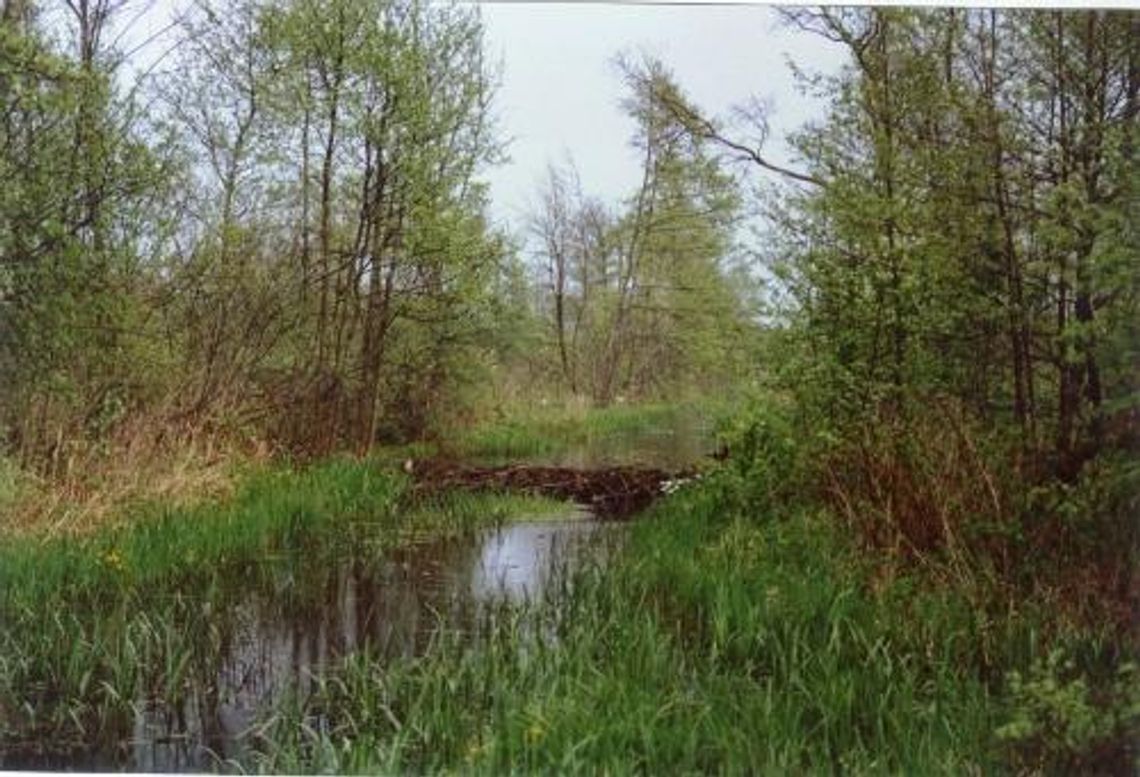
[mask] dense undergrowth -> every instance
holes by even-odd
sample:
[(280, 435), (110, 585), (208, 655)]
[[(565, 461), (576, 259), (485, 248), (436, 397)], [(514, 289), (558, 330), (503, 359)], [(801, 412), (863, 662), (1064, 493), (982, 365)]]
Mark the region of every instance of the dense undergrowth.
[[(476, 426), (457, 439), (448, 453), (470, 457), (513, 458), (529, 458), (576, 449), (604, 448), (606, 441), (646, 435), (656, 429), (673, 430), (681, 423), (705, 418), (709, 422), (727, 413), (730, 405), (703, 402), (620, 405), (589, 409), (575, 406), (535, 408)], [(598, 450), (603, 459), (608, 451)]]
[[(710, 523), (708, 486), (673, 500), (638, 526), (627, 563), (609, 572), (592, 571), (576, 582), (568, 601), (537, 613), (556, 637), (528, 644), (528, 630), (510, 621), (471, 650), (444, 644), (423, 660), (391, 669), (361, 656), (269, 732), (266, 767), (273, 771), (437, 771), (470, 766), (480, 771), (707, 771), (872, 769), (923, 771), (993, 765), (988, 736), (1001, 720), (984, 684), (957, 663), (967, 639), (938, 642), (946, 630), (969, 625), (968, 613), (949, 612), (917, 634), (906, 614), (881, 607), (859, 587), (858, 565), (841, 563), (847, 558), (817, 514), (757, 522), (739, 518)], [(311, 737), (301, 720), (317, 714), (329, 719), (325, 733)]]
[[(238, 484), (283, 458), (297, 463), (312, 460), (285, 456), (272, 450), (263, 440), (222, 434), (190, 436), (156, 444), (142, 433), (80, 456), (52, 476), (39, 475), (0, 454), (0, 537), (76, 537), (100, 531), (149, 509), (148, 505), (189, 508), (207, 499), (231, 498)], [(597, 409), (568, 404), (522, 409), (455, 430), (448, 439), (377, 446), (369, 457), (385, 466), (400, 467), (407, 461), (440, 456), (497, 460), (535, 459), (572, 450), (584, 451), (591, 464), (625, 463), (623, 443), (631, 437), (641, 437), (685, 423), (711, 426), (716, 419), (729, 414), (731, 403), (698, 403), (619, 405)], [(693, 438), (699, 440), (702, 430), (696, 429)]]
[[(729, 437), (730, 459), (660, 502), (632, 526), (628, 543), (610, 561), (575, 569), (539, 602), (500, 605), (471, 636), (441, 631), (424, 655), (410, 659), (360, 652), (309, 688), (286, 694), (250, 729), (242, 767), (278, 772), (601, 771), (1103, 772), (1128, 774), (1137, 768), (1140, 702), (1131, 570), (1135, 560), (1135, 467), (1116, 455), (1092, 462), (1073, 484), (1033, 483), (1001, 458), (999, 442), (943, 419), (940, 434), (916, 424), (907, 434), (882, 427), (838, 439), (810, 432), (770, 406), (739, 414)], [(365, 462), (335, 461), (300, 471), (275, 470), (256, 475), (231, 500), (134, 516), (135, 521), (69, 542), (20, 540), (0, 550), (0, 751), (16, 764), (47, 744), (66, 759), (124, 741), (141, 697), (173, 704), (215, 669), (229, 637), (221, 612), (258, 590), (290, 613), (317, 613), (328, 604), (310, 597), (342, 556), (377, 560), (414, 536), (456, 532), (544, 507), (531, 498), (448, 494), (426, 503), (409, 499), (403, 479)]]
[[(783, 417), (756, 413), (736, 431), (733, 461), (664, 501), (636, 524), (624, 555), (613, 566), (582, 569), (557, 599), (506, 613), (474, 646), (442, 640), (420, 660), (389, 665), (358, 655), (310, 697), (299, 698), (265, 733), (259, 766), (275, 771), (598, 771), (668, 773), (693, 771), (1018, 772), (1131, 772), (1136, 768), (1140, 713), (1136, 642), (1109, 607), (1058, 599), (1055, 589), (1029, 574), (1030, 550), (1009, 556), (967, 524), (969, 497), (930, 514), (946, 534), (922, 547), (905, 547), (906, 522), (881, 509), (873, 531), (845, 516), (833, 483), (810, 487), (832, 463)], [(1128, 506), (1102, 498), (1103, 484), (1092, 475), (1064, 496), (1065, 503), (1109, 512)], [(1073, 562), (1081, 550), (1035, 559), (1043, 580), (1065, 581), (1055, 566)], [(1008, 534), (1030, 518), (1007, 508), (975, 518), (1010, 522)], [(1002, 481), (999, 499), (1013, 499), (1017, 484)], [(882, 508), (865, 494), (860, 511)], [(1135, 546), (1122, 545), (1117, 554), (1129, 560)]]

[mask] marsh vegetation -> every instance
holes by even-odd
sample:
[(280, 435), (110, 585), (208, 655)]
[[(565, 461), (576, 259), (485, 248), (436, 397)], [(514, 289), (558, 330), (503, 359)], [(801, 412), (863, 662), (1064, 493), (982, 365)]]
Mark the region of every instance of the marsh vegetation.
[[(494, 221), (485, 176), (505, 150), (479, 8), (414, 0), (200, 0), (171, 21), (177, 43), (152, 62), (123, 44), (130, 26), (153, 10), (122, 0), (0, 1), (0, 689), (0, 768), (385, 772), (478, 771), (1134, 773), (1140, 765), (1140, 526), (1140, 169), (1140, 15), (1134, 12), (869, 8), (779, 11), (785, 27), (845, 52), (841, 70), (797, 77), (826, 106), (818, 120), (789, 135), (790, 160), (769, 154), (770, 112), (759, 100), (727, 117), (708, 113), (661, 60), (627, 54), (614, 61), (638, 179), (620, 202), (596, 198), (570, 163), (549, 169), (520, 233)], [(639, 470), (638, 513), (617, 522), (550, 476), (596, 477), (610, 489)]]

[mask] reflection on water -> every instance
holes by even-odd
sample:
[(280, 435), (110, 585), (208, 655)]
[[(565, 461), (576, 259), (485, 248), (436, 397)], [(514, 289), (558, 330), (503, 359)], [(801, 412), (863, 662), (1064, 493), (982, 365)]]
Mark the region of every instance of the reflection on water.
[(288, 688), (307, 693), (317, 676), (347, 654), (365, 647), (384, 657), (408, 657), (421, 654), (440, 630), (470, 635), (490, 605), (544, 597), (583, 561), (604, 556), (620, 537), (623, 525), (595, 520), (587, 511), (572, 508), (557, 518), (513, 523), (464, 537), (422, 543), (394, 551), (378, 564), (347, 560), (327, 581), (323, 605), (308, 612), (283, 612), (280, 603), (250, 599), (233, 611), (229, 643), (214, 683), (195, 689), (178, 708), (140, 702), (127, 767), (147, 771), (182, 771), (214, 768), (220, 760), (237, 759), (259, 711)]
[(563, 562), (572, 562), (573, 555), (584, 547), (582, 540), (593, 535), (602, 527), (614, 528), (614, 524), (604, 524), (579, 518), (575, 520), (561, 520), (556, 523), (547, 522), (514, 524), (489, 532), (481, 544), (478, 561), (471, 567), (472, 572), (470, 590), (474, 598), (490, 600), (500, 596), (516, 601), (540, 595)]
[[(117, 752), (98, 751), (82, 757), (33, 757), (25, 763), (1, 762), (0, 768), (37, 768), (106, 771), (119, 768), (165, 772), (216, 769), (230, 759), (240, 759), (261, 714), (287, 690), (308, 694), (319, 676), (349, 654), (365, 648), (384, 658), (420, 656), (441, 632), (468, 637), (499, 604), (542, 598), (557, 603), (559, 588), (585, 560), (601, 560), (622, 536), (626, 525), (600, 521), (585, 510), (570, 507), (566, 513), (549, 520), (526, 520), (459, 538), (423, 542), (389, 552), (381, 559), (350, 555), (325, 574), (323, 582), (296, 595), (287, 585), (278, 596), (249, 595), (212, 620), (220, 635), (220, 657), (196, 656), (181, 698), (173, 704), (138, 698), (131, 737)], [(712, 451), (712, 436), (706, 420), (691, 414), (657, 428), (602, 435), (570, 450), (526, 459), (533, 464), (580, 468), (625, 464), (681, 470)]]

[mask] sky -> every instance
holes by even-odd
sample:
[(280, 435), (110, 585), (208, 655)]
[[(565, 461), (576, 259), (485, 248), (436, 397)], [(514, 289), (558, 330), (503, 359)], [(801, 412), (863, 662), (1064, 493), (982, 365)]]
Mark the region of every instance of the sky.
[(619, 106), (624, 90), (613, 61), (618, 52), (646, 53), (662, 60), (694, 102), (708, 114), (726, 115), (732, 107), (755, 97), (768, 102), (771, 134), (766, 149), (774, 160), (789, 161), (782, 138), (823, 111), (818, 101), (799, 95), (787, 58), (808, 69), (835, 72), (844, 62), (841, 48), (819, 37), (785, 28), (773, 8), (759, 5), (646, 5), (615, 3), (498, 3), (483, 5), (487, 54), (502, 61), (503, 73), (496, 113), (509, 140), (510, 162), (488, 174), (492, 195), (492, 217), (500, 223), (519, 230), (533, 204), (549, 163), (573, 158), (584, 190), (612, 204), (627, 196), (638, 183), (638, 158), (628, 144), (634, 128)]
[[(786, 58), (802, 67), (834, 73), (844, 60), (841, 48), (821, 38), (782, 26), (773, 7), (754, 4), (723, 5), (603, 3), (502, 2), (482, 4), (488, 59), (502, 66), (500, 88), (494, 109), (510, 161), (488, 172), (492, 221), (520, 236), (549, 164), (574, 160), (584, 190), (615, 206), (638, 182), (638, 159), (628, 142), (634, 128), (619, 106), (624, 90), (613, 59), (622, 52), (655, 56), (671, 68), (678, 82), (700, 108), (713, 115), (725, 115), (733, 106), (755, 97), (769, 103), (771, 135), (765, 150), (776, 161), (789, 161), (782, 137), (822, 112), (822, 105), (799, 94)], [(170, 47), (174, 34), (161, 35), (176, 8), (186, 7), (187, 0), (132, 0), (120, 18), (131, 23), (121, 42), (125, 50), (150, 40), (138, 59), (143, 61)]]

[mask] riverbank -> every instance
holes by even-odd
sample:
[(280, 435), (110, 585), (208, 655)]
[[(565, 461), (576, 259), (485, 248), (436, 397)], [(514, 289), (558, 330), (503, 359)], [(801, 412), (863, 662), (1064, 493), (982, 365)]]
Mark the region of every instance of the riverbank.
[[(352, 586), (399, 587), (419, 561), (401, 548), (563, 510), (562, 504), (515, 495), (441, 493), (415, 498), (392, 450), (371, 461), (335, 460), (302, 469), (268, 469), (248, 476), (230, 497), (187, 507), (151, 506), (112, 527), (65, 541), (23, 538), (0, 552), (0, 767), (261, 769), (275, 772), (568, 771), (855, 771), (859, 772), (1066, 771), (1127, 772), (1135, 768), (1140, 720), (1136, 646), (1111, 625), (1068, 618), (1050, 598), (991, 577), (950, 577), (933, 555), (919, 564), (871, 548), (803, 478), (804, 441), (772, 414), (740, 419), (730, 460), (682, 486), (632, 523), (620, 546), (556, 575), (533, 602), (510, 596), (468, 616), (465, 626), (434, 629), (424, 645), (394, 655), (365, 640), (351, 651), (324, 632), (354, 630), (359, 618), (393, 618), (398, 611), (366, 612)], [(305, 623), (319, 638), (255, 646), (287, 666), (272, 693), (241, 699), (218, 698), (222, 666), (243, 665), (251, 621)], [(165, 726), (202, 742), (199, 761), (138, 761), (138, 731)], [(215, 715), (220, 701), (260, 710), (219, 735)]]
[(626, 550), (612, 565), (581, 570), (565, 598), (510, 610), (474, 645), (442, 642), (420, 659), (391, 666), (360, 655), (313, 693), (270, 721), (261, 738), (261, 768), (277, 772), (592, 771), (668, 773), (722, 771), (948, 773), (1037, 770), (1126, 772), (1134, 766), (1138, 717), (1134, 664), (1100, 634), (1057, 628), (1039, 602), (1011, 602), (1000, 618), (977, 608), (966, 594), (914, 572), (885, 578), (825, 511), (768, 501), (728, 467), (662, 501), (634, 525)]
[(566, 510), (560, 502), (519, 495), (451, 493), (410, 499), (405, 477), (372, 461), (334, 460), (302, 470), (270, 468), (249, 476), (231, 497), (179, 508), (152, 505), (106, 529), (67, 539), (15, 538), (0, 547), (0, 747), (0, 766), (119, 768), (143, 704), (179, 711), (189, 697), (216, 687), (220, 662), (243, 628), (237, 616), (253, 602), (294, 618), (318, 617), (345, 564), (379, 565), (396, 549), (426, 538), (438, 540), (519, 518)]
[[(191, 509), (201, 503), (229, 500), (244, 483), (266, 471), (288, 467), (291, 461), (276, 456), (262, 443), (202, 437), (155, 447), (109, 448), (104, 455), (88, 457), (68, 468), (68, 475), (59, 479), (37, 476), (18, 467), (12, 460), (0, 457), (0, 538), (46, 541), (53, 538), (81, 537), (132, 521), (134, 517), (170, 508)], [(532, 408), (456, 430), (451, 440), (376, 447), (368, 458), (384, 468), (400, 469), (407, 460), (444, 459), (498, 463), (525, 460), (535, 463), (556, 463), (579, 467), (638, 463), (682, 469), (711, 451), (713, 431), (728, 411), (728, 403), (629, 404), (603, 408), (560, 406)]]
[(477, 426), (460, 435), (450, 446), (441, 446), (440, 453), (461, 458), (493, 461), (526, 460), (533, 463), (590, 465), (650, 464), (655, 466), (683, 468), (712, 452), (714, 432), (733, 407), (727, 402), (691, 402), (618, 405), (602, 408), (588, 408), (577, 406), (531, 408)]

